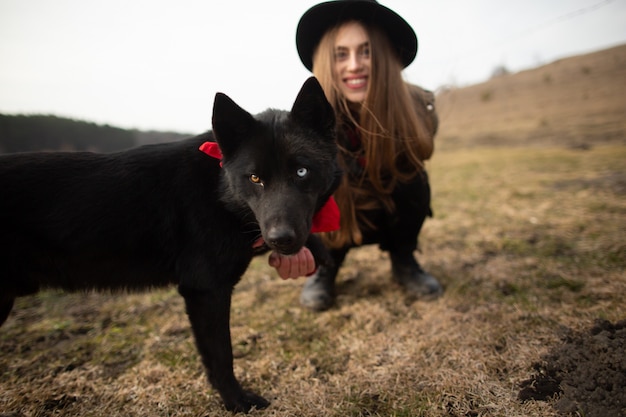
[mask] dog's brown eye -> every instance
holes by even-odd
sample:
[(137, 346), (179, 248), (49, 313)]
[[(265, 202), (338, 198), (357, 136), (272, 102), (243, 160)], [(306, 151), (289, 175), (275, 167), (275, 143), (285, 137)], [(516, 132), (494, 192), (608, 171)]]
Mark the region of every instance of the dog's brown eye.
[(297, 170), (297, 175), (301, 178), (305, 177), (308, 173), (308, 169), (303, 167)]
[(255, 175), (256, 174), (251, 174), (249, 178), (252, 183), (260, 185), (263, 185), (263, 183), (259, 176)]

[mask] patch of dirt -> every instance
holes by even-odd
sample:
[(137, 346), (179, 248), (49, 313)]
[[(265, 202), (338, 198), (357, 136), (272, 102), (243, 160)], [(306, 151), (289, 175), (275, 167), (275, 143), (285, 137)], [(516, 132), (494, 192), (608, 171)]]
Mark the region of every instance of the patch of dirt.
[(626, 319), (613, 324), (604, 320), (597, 320), (591, 329), (582, 333), (568, 332), (564, 339), (564, 344), (544, 356), (541, 361), (532, 365), (536, 373), (529, 379), (522, 382), (518, 398), (523, 401), (533, 400), (548, 400), (556, 396), (555, 408), (562, 414), (572, 414), (578, 411), (587, 417), (626, 417)]

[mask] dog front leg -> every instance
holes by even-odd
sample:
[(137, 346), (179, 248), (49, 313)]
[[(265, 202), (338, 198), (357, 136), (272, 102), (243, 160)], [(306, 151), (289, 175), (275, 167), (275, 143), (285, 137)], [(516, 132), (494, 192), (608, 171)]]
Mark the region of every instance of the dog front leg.
[(14, 302), (14, 297), (6, 295), (7, 296), (0, 296), (0, 326), (5, 322), (8, 317), (8, 316), (12, 309)]
[(187, 313), (189, 318), (195, 339), (196, 345), (201, 356), (210, 383), (220, 394), (227, 409), (234, 412), (247, 412), (254, 407), (258, 409), (266, 408), (269, 404), (267, 400), (253, 393), (242, 389), (233, 372), (233, 362), (232, 347), (230, 335), (230, 309), (232, 289), (226, 289), (207, 291), (202, 291), (179, 288), (179, 291), (185, 300)]
[(310, 234), (306, 241), (305, 245), (311, 252), (315, 260), (316, 267), (323, 266), (327, 268), (332, 268), (336, 265), (328, 250), (323, 243), (320, 237), (314, 234)]

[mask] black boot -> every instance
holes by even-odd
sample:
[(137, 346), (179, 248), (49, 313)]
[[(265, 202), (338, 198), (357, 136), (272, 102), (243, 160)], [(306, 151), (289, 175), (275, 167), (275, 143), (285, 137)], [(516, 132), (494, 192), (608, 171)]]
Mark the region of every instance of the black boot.
[(335, 280), (337, 273), (337, 269), (320, 266), (316, 272), (311, 276), (307, 280), (303, 287), (301, 294), (300, 301), (303, 306), (315, 311), (323, 311), (329, 309), (334, 303), (335, 293), (334, 289), (335, 285)]
[(443, 288), (437, 279), (422, 269), (415, 259), (412, 254), (406, 255), (391, 254), (392, 269), (393, 279), (405, 288), (408, 294), (424, 300), (433, 300), (439, 297), (443, 292)]

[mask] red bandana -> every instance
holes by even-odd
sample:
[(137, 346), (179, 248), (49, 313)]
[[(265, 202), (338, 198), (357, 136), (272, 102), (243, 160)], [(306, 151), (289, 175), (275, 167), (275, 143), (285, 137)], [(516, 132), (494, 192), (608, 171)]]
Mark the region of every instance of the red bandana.
[(221, 159), (222, 159), (222, 155), (221, 151), (217, 142), (204, 142), (199, 148), (199, 150), (216, 159), (220, 159), (220, 166), (222, 166)]
[[(328, 232), (338, 230), (340, 227), (340, 211), (332, 195), (316, 214), (314, 215), (312, 225), (311, 233)], [(216, 159), (221, 159), (222, 155), (218, 145), (216, 142), (205, 142), (200, 146), (199, 150)], [(219, 165), (222, 166), (221, 160)]]

